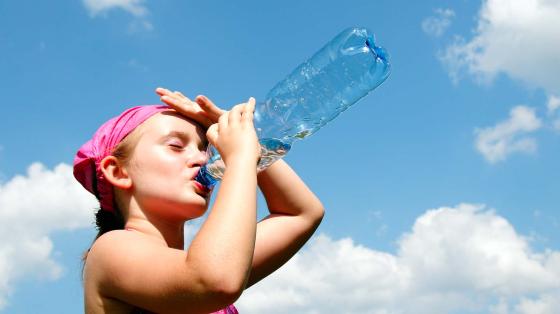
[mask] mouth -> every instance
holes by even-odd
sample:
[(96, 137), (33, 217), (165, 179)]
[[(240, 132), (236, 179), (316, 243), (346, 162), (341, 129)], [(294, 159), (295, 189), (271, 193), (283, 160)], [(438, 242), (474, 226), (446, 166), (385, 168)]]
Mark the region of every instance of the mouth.
[(195, 187), (199, 194), (206, 196), (211, 192), (211, 189), (194, 180), (192, 180), (192, 181), (195, 186)]

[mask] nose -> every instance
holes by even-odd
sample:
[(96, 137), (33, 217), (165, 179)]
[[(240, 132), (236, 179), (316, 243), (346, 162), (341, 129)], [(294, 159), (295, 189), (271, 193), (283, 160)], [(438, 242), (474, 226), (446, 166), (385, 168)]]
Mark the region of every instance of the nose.
[(206, 164), (208, 160), (208, 156), (206, 152), (207, 151), (203, 151), (195, 150), (194, 151), (188, 160), (187, 163), (189, 167), (201, 167)]

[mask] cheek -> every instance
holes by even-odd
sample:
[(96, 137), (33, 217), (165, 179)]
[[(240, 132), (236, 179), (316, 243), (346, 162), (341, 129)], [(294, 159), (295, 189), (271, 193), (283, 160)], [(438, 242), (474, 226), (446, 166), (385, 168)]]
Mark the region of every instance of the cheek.
[(172, 181), (176, 178), (180, 178), (181, 172), (184, 168), (184, 162), (179, 157), (179, 155), (175, 155), (172, 153), (166, 152), (160, 149), (155, 149), (147, 151), (141, 152), (132, 163), (134, 176), (138, 181), (151, 181), (152, 185), (159, 184), (163, 184), (167, 181)]

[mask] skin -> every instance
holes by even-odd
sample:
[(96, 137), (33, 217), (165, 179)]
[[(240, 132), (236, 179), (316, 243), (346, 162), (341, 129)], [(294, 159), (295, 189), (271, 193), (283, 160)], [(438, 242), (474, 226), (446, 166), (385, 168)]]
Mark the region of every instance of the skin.
[[(209, 313), (223, 308), (237, 300), (243, 291), (276, 270), (293, 256), (313, 234), (324, 215), (323, 205), (286, 162), (281, 159), (257, 175), (256, 168), (260, 150), (253, 124), (254, 98), (225, 112), (202, 95), (193, 102), (180, 93), (158, 88), (161, 99), (176, 110), (154, 115), (136, 129), (142, 133), (129, 164), (124, 165), (110, 155), (102, 163), (102, 171), (115, 188), (116, 198), (125, 218), (127, 230), (111, 231), (100, 237), (93, 245), (87, 258), (84, 275), (85, 313), (129, 313), (135, 307), (158, 313)], [(206, 160), (204, 131), (208, 140), (217, 148), (227, 166), (217, 196), (208, 216), (189, 247), (185, 251), (183, 228), (185, 221), (203, 215), (208, 207), (209, 197), (196, 187), (192, 180)], [(270, 214), (257, 223), (256, 210), (256, 191), (258, 185), (265, 197)], [(182, 137), (168, 136), (180, 132)]]

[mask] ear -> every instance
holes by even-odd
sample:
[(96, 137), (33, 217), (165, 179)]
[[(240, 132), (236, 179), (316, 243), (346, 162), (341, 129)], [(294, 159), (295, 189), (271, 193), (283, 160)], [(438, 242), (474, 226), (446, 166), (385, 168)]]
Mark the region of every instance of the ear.
[(127, 170), (125, 169), (123, 164), (114, 156), (110, 156), (112, 155), (106, 157), (101, 161), (100, 166), (102, 172), (105, 178), (114, 186), (118, 188), (125, 189), (129, 189), (132, 185), (132, 181), (128, 174)]

